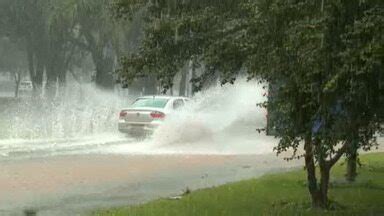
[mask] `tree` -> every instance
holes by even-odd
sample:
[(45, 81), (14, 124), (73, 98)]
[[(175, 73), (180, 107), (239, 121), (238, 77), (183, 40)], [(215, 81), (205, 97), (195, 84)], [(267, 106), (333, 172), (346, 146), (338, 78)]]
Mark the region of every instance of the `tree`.
[(28, 64), (30, 76), (36, 93), (41, 94), (41, 92), (43, 81), (43, 77), (45, 58), (45, 39), (46, 41), (43, 7), (43, 1), (29, 1), (27, 2), (19, 0), (0, 0), (0, 11), (1, 21), (0, 30), (10, 38), (18, 40), (25, 45), (27, 54)]
[[(384, 32), (384, 10), (383, 5), (379, 6), (371, 2), (365, 10), (360, 10), (360, 16), (348, 27), (347, 32), (342, 36), (345, 49), (341, 55), (343, 63), (340, 73), (340, 79), (345, 79), (355, 87), (348, 92), (350, 120), (351, 132), (348, 151), (347, 170), (346, 179), (353, 182), (357, 174), (356, 168), (358, 152), (357, 151), (360, 147), (369, 148), (365, 143), (370, 141), (367, 137), (372, 137), (375, 132), (382, 129), (380, 126), (384, 116), (382, 111), (384, 99), (384, 73), (383, 56), (381, 52), (384, 46), (384, 42), (382, 36)], [(377, 119), (373, 123), (368, 120), (372, 118)], [(364, 116), (359, 114), (364, 112)]]
[(103, 0), (82, 0), (74, 2), (74, 16), (79, 29), (79, 34), (72, 41), (74, 44), (91, 53), (92, 58), (96, 68), (95, 81), (97, 85), (103, 88), (109, 89), (113, 88), (116, 80), (113, 75), (114, 67), (120, 45), (118, 31), (119, 31), (117, 22), (112, 21), (109, 11), (109, 1)]
[(3, 15), (1, 29), (11, 38), (19, 41), (24, 44), (27, 55), (30, 75), (36, 94), (41, 95), (43, 84), (43, 75), (45, 71), (47, 75), (47, 92), (51, 99), (56, 95), (56, 86), (58, 82), (63, 83), (66, 75), (66, 68), (70, 63), (70, 54), (71, 47), (68, 46), (68, 38), (73, 29), (73, 23), (70, 15), (68, 12), (69, 1), (43, 0), (30, 1), (26, 2), (18, 0), (12, 1), (6, 0), (2, 0), (1, 14)]
[(23, 71), (25, 71), (27, 67), (27, 63), (25, 53), (20, 46), (17, 45), (17, 41), (12, 41), (7, 37), (0, 37), (0, 71), (13, 73), (12, 74), (15, 82), (15, 97), (17, 98), (19, 95), (19, 86), (23, 75)]
[[(145, 7), (146, 25), (141, 50), (121, 60), (122, 69), (120, 74), (123, 80), (130, 82), (141, 77), (155, 76), (162, 87), (166, 90), (172, 88), (174, 78), (181, 68), (192, 61), (195, 68), (199, 66), (202, 61), (204, 48), (215, 42), (217, 36), (222, 36), (226, 34), (226, 30), (229, 32), (234, 29), (225, 27), (228, 23), (233, 21), (231, 13), (238, 15), (240, 12), (239, 4), (246, 1), (233, 2), (228, 0), (222, 1), (147, 1), (143, 0), (139, 1), (117, 1), (115, 8), (118, 17), (125, 16), (132, 16), (137, 7)], [(195, 78), (202, 84), (211, 77), (215, 75), (214, 64), (211, 68), (207, 68), (211, 73), (204, 73), (204, 78)], [(227, 73), (228, 77), (223, 76), (223, 79), (231, 79)], [(232, 11), (226, 11), (227, 8), (232, 8)], [(214, 7), (219, 4), (221, 7)]]
[(85, 0), (80, 1), (68, 0), (38, 0), (25, 2), (21, 0), (1, 0), (0, 16), (1, 20), (0, 25), (0, 30), (11, 38), (19, 40), (25, 45), (28, 59), (30, 75), (34, 86), (35, 91), (38, 95), (42, 95), (43, 78), (43, 74), (46, 73), (46, 97), (53, 99), (62, 91), (56, 92), (65, 86), (67, 72), (78, 60), (83, 58), (85, 52), (89, 52), (91, 55), (96, 68), (95, 81), (97, 85), (106, 88), (114, 88), (115, 80), (112, 74), (117, 54), (121, 45), (122, 32), (126, 31), (126, 29), (118, 28), (118, 22), (114, 22), (110, 19), (109, 6), (109, 2), (104, 0), (93, 1)]
[(77, 24), (73, 15), (73, 3), (70, 1), (48, 0), (43, 10), (46, 11), (45, 21), (46, 27), (46, 53), (50, 55), (45, 55), (45, 70), (47, 75), (46, 86), (46, 97), (53, 100), (56, 96), (63, 97), (67, 73), (76, 60), (75, 57), (81, 59), (82, 59), (81, 50), (70, 42), (76, 33), (75, 29)]
[[(222, 83), (235, 81), (237, 75), (245, 70), (251, 78), (257, 78), (268, 82), (274, 90), (273, 100), (268, 101), (269, 112), (275, 114), (274, 125), (280, 142), (274, 149), (279, 153), (292, 149), (294, 153), (290, 159), (305, 157), (308, 187), (314, 207), (326, 208), (329, 204), (328, 189), (330, 178), (330, 170), (343, 155), (347, 154), (349, 158), (359, 148), (368, 150), (375, 145), (375, 134), (383, 123), (382, 114), (383, 104), (382, 83), (382, 52), (383, 48), (382, 33), (383, 3), (379, 1), (360, 1), (356, 0), (318, 1), (301, 0), (293, 1), (278, 0), (240, 1), (175, 1), (169, 0), (137, 1), (119, 0), (115, 6), (117, 15), (132, 14), (135, 7), (147, 7), (147, 19), (145, 37), (139, 53), (126, 57), (122, 61), (121, 77), (128, 82), (142, 76), (155, 75), (165, 89), (171, 88), (174, 75), (189, 60), (206, 66), (204, 72), (193, 80), (199, 87), (210, 77), (219, 72)], [(297, 150), (304, 141), (304, 154), (300, 155)], [(380, 27), (380, 31), (373, 33), (376, 24)], [(320, 176), (315, 173), (318, 165)]]

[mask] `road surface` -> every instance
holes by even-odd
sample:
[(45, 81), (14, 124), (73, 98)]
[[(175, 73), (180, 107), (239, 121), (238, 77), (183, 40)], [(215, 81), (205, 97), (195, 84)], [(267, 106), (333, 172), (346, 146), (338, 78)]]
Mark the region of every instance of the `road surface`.
[[(272, 148), (276, 144), (272, 142), (267, 145), (262, 145), (255, 139), (247, 144), (247, 140), (243, 139), (241, 143), (246, 144), (248, 150), (239, 148), (240, 144), (234, 144), (238, 150), (221, 148), (217, 152), (213, 143), (189, 145), (183, 146), (157, 147), (148, 142), (135, 142), (126, 138), (103, 136), (105, 140), (100, 137), (77, 140), (61, 140), (31, 141), (27, 142), (18, 140), (0, 142), (0, 215), (10, 215), (15, 216), (22, 215), (25, 210), (32, 209), (37, 211), (39, 216), (72, 215), (81, 215), (97, 208), (105, 208), (117, 206), (138, 204), (154, 199), (179, 195), (187, 188), (193, 190), (215, 186), (230, 182), (257, 177), (270, 172), (280, 172), (304, 166), (302, 161), (295, 160), (287, 162), (273, 153)], [(260, 141), (267, 142), (268, 138)], [(383, 151), (382, 144), (379, 151)], [(380, 138), (379, 143), (384, 143)]]
[(300, 161), (287, 162), (271, 153), (246, 155), (214, 154), (157, 153), (145, 154), (141, 153), (125, 154), (105, 153), (107, 154), (94, 153), (90, 154), (81, 154), (27, 157), (23, 156), (18, 159), (7, 160), (3, 158), (0, 164), (0, 215), (23, 215), (23, 210), (30, 209), (38, 210), (38, 215), (78, 215), (96, 208), (101, 208), (142, 203), (156, 198), (174, 196), (180, 194), (187, 188), (194, 190), (219, 185), (230, 182), (256, 177), (266, 173), (284, 171), (302, 165)]

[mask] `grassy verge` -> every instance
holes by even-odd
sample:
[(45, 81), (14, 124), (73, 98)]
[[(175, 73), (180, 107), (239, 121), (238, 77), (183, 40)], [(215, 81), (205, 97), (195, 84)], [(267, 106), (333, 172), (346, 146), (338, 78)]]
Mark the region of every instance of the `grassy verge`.
[(258, 179), (249, 180), (225, 185), (219, 187), (195, 191), (179, 200), (171, 200), (163, 199), (154, 201), (143, 205), (96, 211), (92, 215), (105, 216), (133, 216), (137, 215), (144, 216), (160, 216), (207, 215), (207, 216), (240, 215), (346, 215), (350, 216), (355, 215), (384, 215), (384, 153), (375, 153), (362, 156), (363, 167), (359, 168), (359, 175), (357, 181), (352, 184), (346, 183), (343, 177), (345, 168), (342, 164), (335, 165), (332, 175), (330, 190), (330, 197), (334, 202), (335, 209), (326, 211), (313, 210), (310, 208), (309, 197), (306, 186), (305, 179), (306, 179), (305, 172), (301, 170), (280, 174), (268, 175)]

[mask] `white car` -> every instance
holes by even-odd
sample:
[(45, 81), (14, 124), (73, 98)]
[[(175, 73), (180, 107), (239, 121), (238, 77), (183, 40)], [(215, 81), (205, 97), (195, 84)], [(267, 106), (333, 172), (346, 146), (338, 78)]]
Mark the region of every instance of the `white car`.
[(26, 92), (32, 91), (33, 89), (33, 85), (31, 81), (21, 81), (19, 87), (19, 91)]
[(122, 109), (120, 113), (118, 125), (119, 132), (126, 133), (133, 135), (143, 135), (148, 134), (152, 132), (160, 125), (161, 125), (166, 117), (176, 110), (182, 108), (189, 99), (184, 97), (164, 96), (146, 96), (137, 98), (133, 104), (128, 108)]

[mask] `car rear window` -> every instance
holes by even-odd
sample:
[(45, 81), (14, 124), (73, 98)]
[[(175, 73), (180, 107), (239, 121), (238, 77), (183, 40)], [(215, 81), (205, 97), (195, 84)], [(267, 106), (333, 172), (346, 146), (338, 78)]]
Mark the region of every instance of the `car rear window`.
[(21, 82), (20, 85), (25, 86), (31, 86), (32, 84), (33, 83), (25, 82)]
[(160, 98), (139, 98), (141, 99), (137, 99), (132, 105), (133, 108), (144, 107), (160, 108), (164, 108), (166, 105), (168, 101), (168, 99)]

